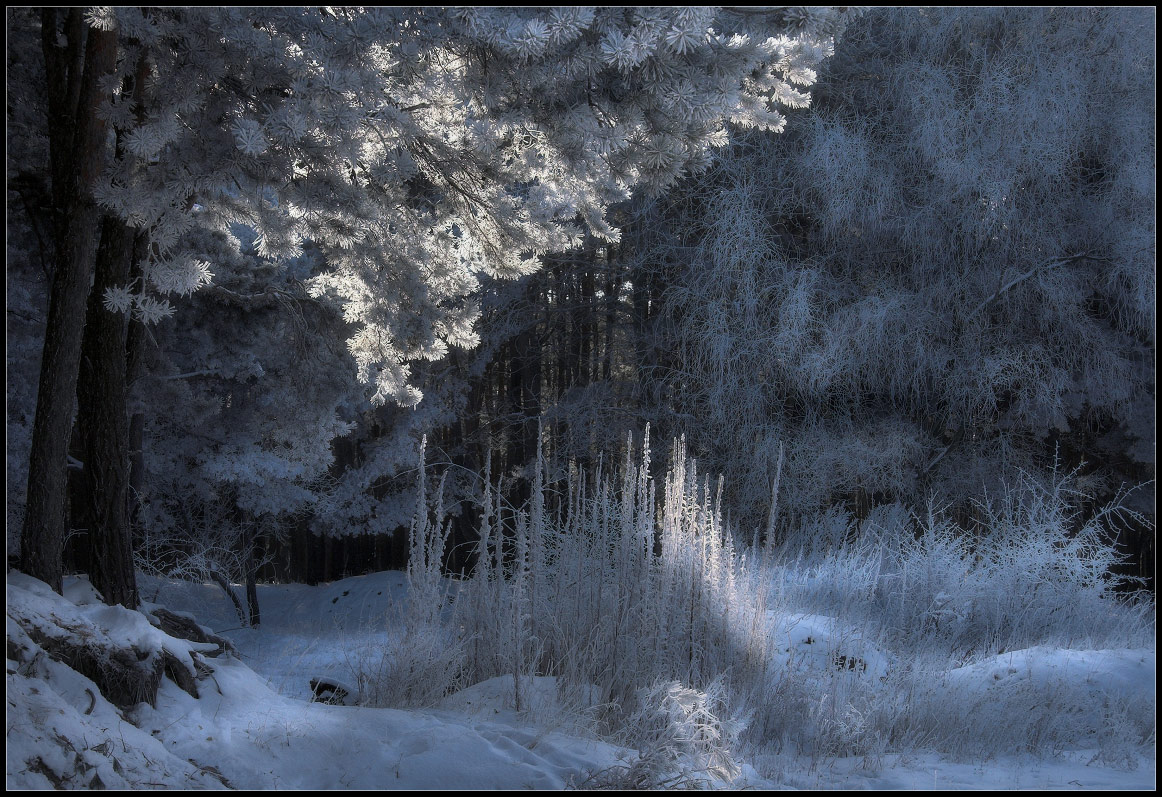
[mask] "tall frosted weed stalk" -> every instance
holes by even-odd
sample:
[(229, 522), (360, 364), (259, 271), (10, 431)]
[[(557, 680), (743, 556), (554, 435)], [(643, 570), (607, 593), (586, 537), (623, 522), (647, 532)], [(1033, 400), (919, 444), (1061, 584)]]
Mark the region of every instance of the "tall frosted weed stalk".
[(592, 475), (571, 467), (559, 512), (550, 513), (543, 461), (539, 461), (529, 507), (507, 514), (485, 493), (476, 569), (457, 597), (456, 614), (469, 639), (468, 667), (477, 678), (494, 677), (515, 668), (599, 686), (602, 700), (630, 710), (638, 688), (665, 679), (703, 688), (728, 669), (737, 673), (761, 665), (762, 645), (749, 634), (763, 605), (750, 574), (723, 519), (720, 500), (679, 441), (674, 444), (672, 462), (658, 494), (651, 478), (647, 436), (636, 462), (632, 445), (618, 471), (600, 462)]
[(390, 648), (369, 656), (359, 664), (356, 675), (362, 702), (382, 706), (432, 706), (451, 690), (463, 685), (463, 643), (446, 619), (447, 610), (451, 602), (450, 584), (442, 575), (443, 554), (449, 535), (450, 525), (445, 516), (443, 478), (436, 492), (434, 512), (430, 514), (425, 463), (426, 441), (424, 437), (419, 450), (416, 511), (409, 530), (408, 599), (403, 611), (402, 628)]

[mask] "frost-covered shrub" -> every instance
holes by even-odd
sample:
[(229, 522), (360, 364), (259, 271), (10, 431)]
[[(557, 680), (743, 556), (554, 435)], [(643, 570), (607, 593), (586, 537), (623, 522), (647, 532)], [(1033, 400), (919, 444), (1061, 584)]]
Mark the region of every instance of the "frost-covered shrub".
[[(1110, 524), (1136, 514), (1125, 506), (1126, 492), (1082, 522), (1080, 503), (1086, 498), (1072, 487), (1072, 475), (1053, 474), (1044, 482), (1026, 473), (999, 495), (977, 503), (978, 529), (968, 533), (931, 504), (923, 516), (910, 517), (899, 508), (885, 508), (865, 520), (858, 538), (820, 551), (809, 542), (784, 552), (789, 567), (780, 573), (784, 601), (876, 623), (894, 643), (915, 650), (930, 644), (965, 656), (995, 653), (1036, 644), (1123, 646), (1143, 638), (1148, 602), (1116, 597), (1114, 567), (1123, 557), (1111, 541)], [(842, 514), (831, 511), (808, 527), (807, 541), (831, 534), (837, 525), (844, 528)]]
[(248, 590), (244, 597), (238, 596), (233, 585), (252, 583), (258, 572), (272, 561), (269, 552), (258, 552), (252, 542), (265, 524), (259, 520), (242, 517), (224, 500), (200, 500), (188, 494), (180, 497), (171, 494), (159, 496), (157, 501), (144, 501), (138, 519), (139, 531), (133, 554), (135, 568), (145, 575), (198, 583), (213, 583), (219, 586), (232, 603), (241, 626), (257, 624), (259, 613), (256, 591)]
[(691, 688), (704, 688), (728, 668), (745, 669), (762, 650), (748, 648), (761, 602), (746, 598), (749, 576), (709, 484), (678, 442), (670, 468), (656, 497), (647, 448), (637, 463), (628, 452), (623, 466), (611, 475), (602, 466), (593, 484), (575, 470), (564, 486), (561, 511), (550, 514), (546, 499), (550, 494), (541, 474), (536, 477), (530, 506), (509, 516), (487, 494), (474, 576), (462, 586), (456, 604), (458, 622), (464, 626), (475, 678), (492, 677), (512, 668), (597, 684), (604, 698), (628, 707), (639, 689), (658, 679), (676, 680)]
[(1151, 742), (1155, 720), (1155, 693), (1142, 691), (1126, 692), (1108, 672), (1116, 668), (1109, 662), (1124, 663), (1149, 651), (1069, 650), (1040, 646), (984, 659), (962, 668), (931, 655), (918, 659), (914, 665), (893, 674), (863, 702), (870, 724), (891, 749), (929, 749), (977, 760), (1018, 753), (1052, 754), (1071, 749), (1094, 750), (1113, 765), (1135, 767), (1139, 756)]
[(463, 652), (459, 641), (451, 630), (437, 621), (419, 622), (412, 619), (401, 633), (391, 634), (387, 642), (367, 646), (351, 664), (360, 704), (381, 707), (431, 707), (450, 692), (465, 684), (461, 679)]
[(862, 523), (833, 509), (805, 526), (803, 540), (783, 548), (768, 573), (776, 605), (814, 613), (861, 630), (864, 638), (884, 653), (889, 668), (880, 678), (850, 677), (850, 673), (787, 669), (771, 674), (767, 697), (753, 696), (752, 740), (775, 751), (831, 755), (873, 755), (892, 750), (931, 749), (977, 759), (1022, 751), (1044, 753), (1073, 748), (1099, 749), (1107, 759), (1129, 762), (1149, 739), (1155, 713), (1152, 693), (1130, 701), (1115, 677), (1095, 680), (1092, 674), (1147, 655), (1154, 646), (1152, 597), (1119, 592), (1111, 570), (1121, 557), (1109, 535), (1109, 523), (1129, 514), (1123, 495), (1086, 518), (1079, 509), (1087, 498), (1073, 487), (1076, 474), (1053, 473), (1046, 480), (1020, 473), (1020, 481), (977, 505), (978, 528), (969, 534), (934, 504), (918, 515), (898, 505), (877, 507)]
[(704, 691), (689, 688), (676, 681), (661, 681), (640, 690), (637, 697), (638, 708), (626, 721), (622, 739), (638, 751), (638, 757), (593, 774), (579, 786), (589, 789), (677, 789), (708, 788), (733, 781), (741, 772), (730, 751), (739, 730), (738, 724), (721, 718), (725, 705), (725, 695), (721, 682), (715, 681)]

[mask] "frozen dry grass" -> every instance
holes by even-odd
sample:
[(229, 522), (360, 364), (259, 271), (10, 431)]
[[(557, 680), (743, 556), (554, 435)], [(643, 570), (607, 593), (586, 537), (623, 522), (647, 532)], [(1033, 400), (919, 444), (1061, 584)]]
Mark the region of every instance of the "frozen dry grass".
[[(842, 512), (823, 515), (810, 529), (809, 542), (784, 550), (770, 572), (778, 605), (836, 618), (841, 625), (856, 628), (891, 664), (879, 679), (790, 670), (778, 681), (761, 713), (767, 718), (757, 742), (814, 754), (875, 756), (889, 752), (930, 750), (979, 760), (1015, 752), (1051, 753), (1066, 749), (1095, 748), (1102, 760), (1129, 762), (1153, 740), (1155, 695), (1128, 695), (1087, 676), (1083, 668), (1099, 666), (1104, 653), (1154, 648), (1154, 603), (1147, 595), (1115, 594), (1111, 569), (1120, 557), (1109, 541), (1107, 524), (1129, 513), (1117, 502), (1083, 520), (1068, 476), (1053, 475), (1045, 484), (1023, 474), (1016, 486), (978, 506), (979, 529), (966, 533), (933, 506), (919, 517), (898, 506), (881, 507), (859, 524)], [(992, 666), (996, 670), (986, 690), (970, 671)]]
[[(1100, 657), (1153, 648), (1153, 603), (1144, 596), (1114, 595), (1110, 571), (1118, 555), (1107, 542), (1106, 525), (1128, 511), (1114, 503), (1085, 520), (1066, 476), (1040, 482), (1030, 477), (978, 507), (979, 529), (966, 533), (934, 506), (918, 516), (898, 506), (880, 507), (861, 523), (834, 511), (809, 524), (808, 543), (776, 549), (739, 544), (724, 520), (720, 484), (712, 486), (678, 441), (662, 484), (654, 488), (648, 454), (628, 452), (618, 468), (599, 467), (595, 477), (573, 472), (558, 496), (548, 488), (539, 463), (529, 506), (511, 511), (487, 487), (482, 497), (478, 560), (472, 576), (450, 593), (439, 566), (447, 531), (437, 492), (435, 517), (419, 512), (413, 531), (410, 602), (399, 643), (377, 672), (364, 674), (364, 698), (378, 705), (430, 705), (458, 687), (505, 675), (511, 679), (515, 709), (526, 710), (530, 676), (555, 676), (565, 685), (591, 696), (592, 731), (641, 751), (640, 757), (614, 772), (595, 773), (593, 784), (711, 785), (732, 780), (741, 755), (756, 760), (863, 755), (871, 765), (889, 753), (930, 751), (976, 761), (1012, 753), (1091, 749), (1101, 761), (1131, 765), (1153, 740), (1154, 696), (1128, 695), (1081, 671), (1102, 666)], [(789, 638), (780, 623), (801, 615), (823, 631)], [(995, 667), (994, 684), (979, 672)]]

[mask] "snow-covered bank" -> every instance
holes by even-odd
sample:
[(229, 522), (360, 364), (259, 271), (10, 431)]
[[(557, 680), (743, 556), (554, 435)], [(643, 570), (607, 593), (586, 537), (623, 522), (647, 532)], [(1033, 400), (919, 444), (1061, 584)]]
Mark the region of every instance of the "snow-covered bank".
[[(9, 653), (7, 665), (8, 718), (7, 783), (9, 788), (167, 787), (172, 788), (335, 788), (466, 789), (563, 788), (630, 755), (627, 751), (596, 740), (567, 735), (529, 725), (446, 711), (407, 711), (326, 705), (279, 694), (243, 660), (225, 657), (212, 661), (213, 672), (200, 680), (199, 698), (192, 697), (167, 678), (162, 680), (154, 707), (144, 702), (123, 712), (106, 700), (94, 682), (53, 659), (23, 631), (22, 626), (85, 628), (77, 633), (116, 634), (130, 647), (168, 646), (180, 649), (183, 643), (149, 626), (142, 614), (100, 605), (77, 606), (32, 579), (11, 573), (7, 589)], [(293, 617), (297, 608), (312, 615), (306, 622), (326, 622), (331, 604), (321, 601), (317, 612), (293, 601), (295, 590), (263, 589), (273, 616)], [(250, 631), (237, 637), (260, 654), (275, 647), (276, 632)], [(257, 664), (278, 660), (244, 653), (242, 657)], [(320, 639), (320, 649), (339, 652)], [(391, 574), (375, 583), (390, 586)]]

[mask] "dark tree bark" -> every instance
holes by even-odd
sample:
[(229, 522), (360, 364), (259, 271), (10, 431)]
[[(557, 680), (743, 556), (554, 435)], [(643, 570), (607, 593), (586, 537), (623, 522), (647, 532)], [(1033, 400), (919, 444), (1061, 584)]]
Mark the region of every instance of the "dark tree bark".
[[(72, 185), (72, 175), (75, 123), (80, 101), (86, 51), (87, 29), (83, 22), (82, 9), (73, 7), (66, 12), (62, 9), (46, 8), (41, 11), (42, 45), (46, 70), (51, 182), (53, 206), (57, 211), (55, 235), (59, 244), (67, 220), (61, 212), (69, 203), (69, 190)], [(66, 45), (58, 46), (58, 25), (62, 27)]]
[(230, 600), (234, 607), (240, 623), (246, 623), (247, 617), (245, 610), (237, 596), (233, 590), (228, 579), (219, 572), (215, 571), (210, 573), (211, 578), (225, 593)]
[[(537, 323), (532, 319), (510, 342), (510, 365), (508, 391), (513, 432), (509, 439), (508, 468), (521, 467), (530, 472), (528, 466), (535, 460), (541, 410), (541, 345)], [(530, 497), (531, 479), (526, 476), (518, 481), (509, 500), (514, 507), (523, 505)], [(525, 307), (534, 308), (538, 306), (541, 292), (539, 280), (533, 277), (524, 295)]]
[[(77, 423), (83, 442), (85, 509), (90, 547), (89, 570), (91, 581), (107, 603), (136, 608), (138, 604), (129, 509), (130, 455), (131, 442), (127, 403), (129, 362), (127, 315), (106, 310), (102, 301), (107, 289), (129, 283), (138, 258), (144, 257), (144, 237), (108, 213), (103, 219), (92, 289), (89, 298), (79, 378)], [(149, 73), (147, 61), (140, 59), (132, 82), (123, 88), (134, 97), (138, 121), (143, 122), (144, 85)]]
[(590, 262), (583, 267), (580, 276), (580, 289), (581, 293), (578, 311), (579, 320), (578, 324), (579, 340), (578, 360), (580, 367), (578, 386), (589, 385), (596, 377), (597, 328), (596, 313), (596, 281), (594, 271), (594, 263)]
[[(139, 383), (146, 371), (145, 345), (147, 334), (144, 322), (131, 316), (128, 320), (126, 334), (126, 373), (125, 390), (126, 412), (129, 417), (129, 480), (128, 509), (130, 529), (136, 530), (145, 487), (144, 433), (145, 429), (145, 417), (144, 404)], [(143, 276), (143, 267), (148, 251), (148, 242), (146, 236), (138, 234), (135, 240), (128, 282), (134, 283)]]
[[(51, 290), (29, 464), (26, 512), (21, 539), (21, 568), (60, 591), (63, 573), (62, 554), (67, 525), (66, 497), (68, 444), (72, 424), (87, 300), (94, 265), (101, 214), (92, 196), (92, 187), (106, 164), (106, 125), (97, 112), (102, 99), (100, 79), (114, 71), (118, 41), (114, 31), (85, 30), (77, 11), (70, 12), (65, 48), (57, 46), (57, 10), (47, 8), (42, 15), (44, 52), (48, 82), (50, 151), (54, 198), (59, 217), (56, 227), (56, 264)], [(77, 65), (83, 57), (83, 77)]]
[(250, 558), (246, 571), (246, 595), (249, 612), (249, 626), (256, 629), (261, 623), (260, 610), (256, 586), (257, 571), (259, 566), (259, 562), (257, 550), (258, 542), (256, 536), (251, 539), (249, 544)]
[(617, 310), (620, 287), (619, 276), (619, 265), (616, 255), (616, 248), (611, 244), (607, 248), (606, 273), (604, 288), (605, 307), (604, 312), (604, 348), (601, 369), (601, 379), (608, 383), (612, 378), (612, 371), (613, 353), (615, 345), (615, 326), (617, 322)]
[(131, 527), (135, 523), (141, 503), (140, 497), (144, 488), (145, 467), (143, 450), (145, 418), (143, 410), (135, 410), (131, 416), (129, 426), (129, 446), (130, 466), (129, 489), (129, 513)]
[(105, 310), (102, 300), (106, 288), (125, 284), (129, 276), (133, 251), (134, 232), (118, 220), (106, 216), (102, 225), (102, 233), (83, 340), (78, 395), (77, 424), (82, 435), (87, 524), (89, 531), (91, 581), (107, 603), (137, 608), (138, 600), (133, 562), (128, 500), (130, 439), (126, 403), (126, 316)]

